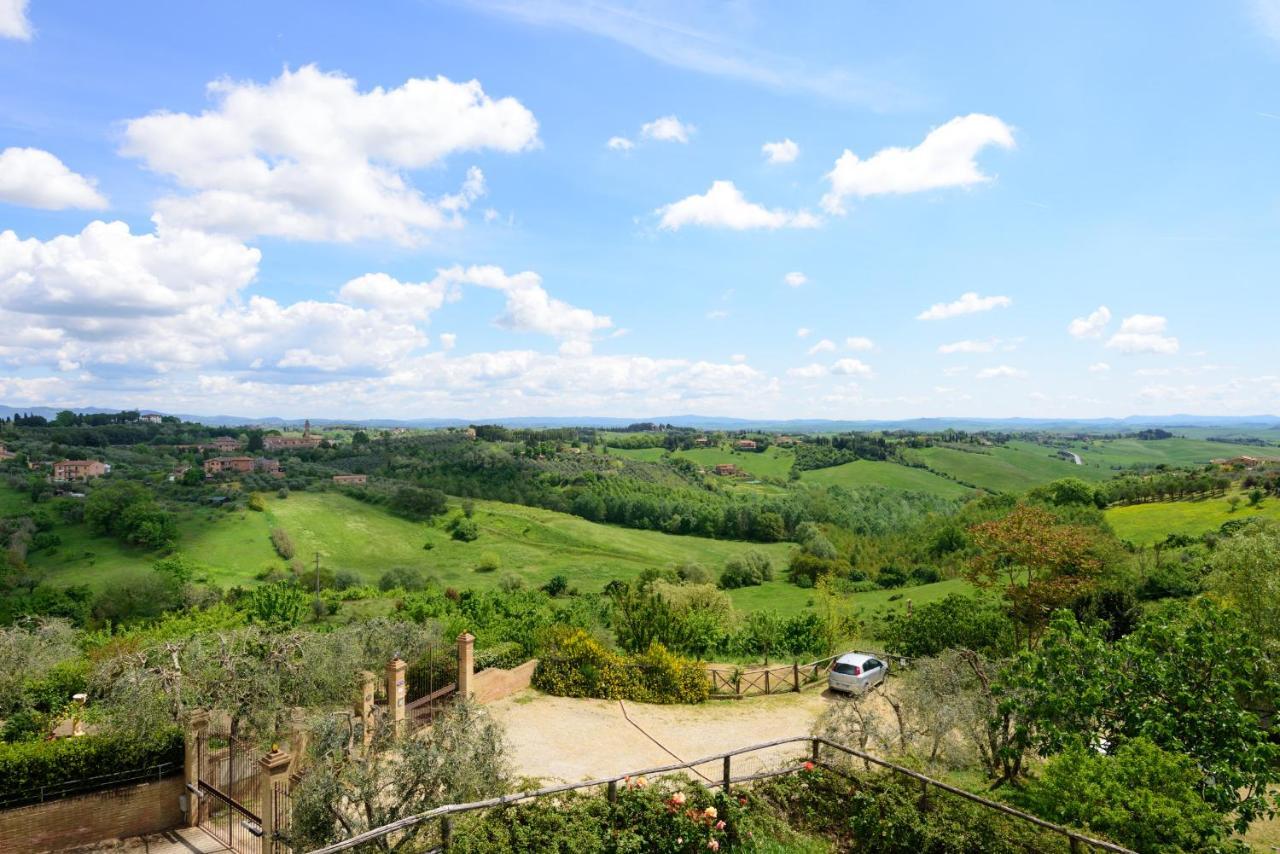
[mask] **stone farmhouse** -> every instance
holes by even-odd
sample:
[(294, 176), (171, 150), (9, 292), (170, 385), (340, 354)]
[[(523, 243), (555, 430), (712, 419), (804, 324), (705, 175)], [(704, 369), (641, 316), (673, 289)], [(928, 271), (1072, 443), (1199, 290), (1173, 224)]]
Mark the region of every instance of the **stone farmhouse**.
[(54, 463), (52, 479), (56, 482), (85, 481), (110, 473), (110, 466), (100, 461), (92, 460), (62, 460)]
[(748, 439), (742, 439), (735, 442), (735, 447), (739, 450), (748, 450), (753, 451), (757, 449), (757, 444), (754, 440)]
[(318, 447), (321, 441), (319, 437), (312, 436), (309, 419), (304, 422), (304, 431), (302, 437), (273, 436), (264, 438), (263, 442), (265, 450), (309, 449)]
[(0, 444), (0, 461), (4, 461), (12, 459), (16, 457), (15, 453), (9, 450), (2, 444)]
[(212, 477), (223, 474), (245, 474), (255, 472), (262, 472), (278, 476), (282, 474), (278, 460), (266, 458), (256, 458), (245, 456), (217, 457), (205, 461), (203, 466), (206, 477)]
[(158, 424), (162, 423), (162, 416), (157, 413), (149, 413), (141, 416), (140, 420), (145, 423)]

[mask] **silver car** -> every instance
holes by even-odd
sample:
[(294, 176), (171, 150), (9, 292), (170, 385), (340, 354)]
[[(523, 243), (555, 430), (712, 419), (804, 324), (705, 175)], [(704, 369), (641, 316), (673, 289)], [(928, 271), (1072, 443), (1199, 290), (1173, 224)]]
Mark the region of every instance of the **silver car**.
[(848, 653), (838, 658), (829, 673), (828, 681), (830, 690), (851, 694), (860, 694), (882, 683), (887, 676), (888, 664), (873, 656), (859, 653)]

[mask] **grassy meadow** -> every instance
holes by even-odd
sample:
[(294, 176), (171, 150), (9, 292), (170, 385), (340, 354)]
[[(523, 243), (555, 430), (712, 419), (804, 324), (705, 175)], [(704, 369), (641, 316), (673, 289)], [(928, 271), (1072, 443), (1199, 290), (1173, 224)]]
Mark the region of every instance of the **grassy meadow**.
[(877, 486), (906, 491), (928, 493), (948, 498), (959, 498), (974, 494), (972, 489), (925, 470), (885, 461), (859, 460), (828, 468), (805, 471), (801, 476), (801, 481), (822, 486), (839, 486), (851, 489), (863, 486)]
[(1109, 508), (1105, 516), (1119, 538), (1141, 545), (1149, 545), (1164, 540), (1169, 533), (1196, 536), (1216, 530), (1226, 521), (1262, 518), (1280, 521), (1280, 500), (1272, 498), (1264, 499), (1257, 508), (1250, 507), (1245, 496), (1237, 494), (1243, 499), (1233, 513), (1225, 497), (1219, 497), (1180, 501), (1164, 501)]
[(908, 459), (924, 462), (930, 468), (982, 489), (995, 492), (1020, 492), (1065, 477), (1078, 477), (1092, 481), (1108, 479), (1113, 473), (1057, 457), (1054, 449), (1032, 443), (1011, 443), (1007, 446), (995, 446), (962, 450), (953, 447), (939, 446), (907, 451)]

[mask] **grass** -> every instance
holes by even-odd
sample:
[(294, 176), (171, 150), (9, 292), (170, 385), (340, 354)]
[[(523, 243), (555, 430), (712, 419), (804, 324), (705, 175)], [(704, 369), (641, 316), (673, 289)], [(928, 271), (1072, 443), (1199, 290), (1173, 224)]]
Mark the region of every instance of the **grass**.
[(653, 448), (644, 448), (630, 449), (608, 448), (607, 455), (638, 461), (653, 462), (660, 461), (666, 452), (664, 448), (657, 447)]
[[(939, 600), (952, 593), (970, 594), (975, 588), (964, 579), (952, 579), (931, 584), (903, 588), (851, 594), (841, 609), (864, 617), (879, 611), (905, 610), (907, 601), (911, 600), (915, 606)], [(812, 608), (818, 597), (816, 590), (800, 588), (784, 580), (775, 580), (758, 586), (740, 588), (729, 592), (735, 606), (739, 611), (773, 610), (784, 616), (794, 616)]]
[(1115, 439), (1076, 443), (1071, 448), (1081, 455), (1087, 464), (1096, 464), (1106, 468), (1140, 465), (1151, 466), (1162, 464), (1173, 466), (1191, 466), (1205, 464), (1214, 459), (1228, 458), (1245, 455), (1280, 459), (1280, 448), (1217, 442), (1198, 439), (1176, 437), (1162, 440)]
[(724, 447), (710, 448), (701, 448), (676, 452), (676, 455), (688, 459), (709, 470), (719, 464), (730, 463), (758, 478), (772, 478), (784, 480), (788, 478), (794, 459), (792, 450), (771, 446), (763, 452), (741, 452)]
[(27, 493), (0, 486), (0, 518), (26, 514), (31, 506), (30, 498)]
[(1196, 536), (1215, 530), (1228, 520), (1243, 520), (1260, 517), (1280, 521), (1280, 500), (1272, 498), (1264, 499), (1258, 508), (1249, 507), (1247, 500), (1242, 500), (1236, 511), (1232, 513), (1226, 498), (1206, 498), (1194, 500), (1145, 503), (1111, 508), (1106, 511), (1106, 518), (1119, 538), (1141, 545), (1148, 545), (1164, 540), (1169, 533)]
[(925, 470), (883, 461), (859, 460), (837, 466), (802, 472), (801, 478), (803, 482), (826, 486), (839, 486), (852, 489), (857, 487), (871, 485), (906, 491), (934, 494), (947, 498), (958, 498), (973, 494), (971, 489)]
[(995, 492), (1021, 492), (1064, 477), (1078, 477), (1086, 480), (1097, 481), (1111, 478), (1113, 472), (1059, 458), (1054, 449), (1032, 443), (1011, 443), (1007, 446), (996, 446), (963, 450), (941, 446), (921, 449), (908, 452), (908, 457), (922, 461), (932, 469), (946, 473), (958, 480)]

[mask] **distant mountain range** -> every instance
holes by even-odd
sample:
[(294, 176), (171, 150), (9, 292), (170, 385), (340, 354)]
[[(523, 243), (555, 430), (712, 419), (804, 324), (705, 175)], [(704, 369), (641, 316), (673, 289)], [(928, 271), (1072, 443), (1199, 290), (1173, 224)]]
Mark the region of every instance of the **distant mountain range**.
[[(350, 419), (310, 418), (314, 426), (354, 426), (374, 428), (435, 428), (487, 424), (529, 428), (580, 426), (604, 428), (620, 428), (635, 423), (654, 423), (708, 430), (760, 430), (802, 432), (909, 430), (928, 432), (949, 429), (972, 431), (991, 430), (1046, 430), (1107, 432), (1156, 427), (1189, 428), (1280, 429), (1280, 416), (1270, 415), (1245, 416), (1213, 416), (1180, 414), (1115, 418), (1075, 419), (940, 417), (888, 420), (754, 419), (686, 414), (629, 418), (595, 416), (565, 417), (538, 416), (483, 418)], [(176, 413), (159, 413), (174, 415), (183, 420), (215, 426), (253, 425), (276, 428), (301, 425), (303, 419), (271, 416), (207, 415)], [(52, 419), (60, 409), (52, 407), (16, 407), (0, 405), (0, 417), (11, 417), (16, 413), (40, 415)], [(81, 414), (110, 413), (118, 409), (88, 407), (73, 409)], [(144, 408), (143, 413), (157, 412)]]

